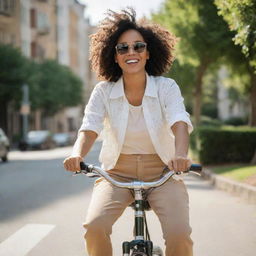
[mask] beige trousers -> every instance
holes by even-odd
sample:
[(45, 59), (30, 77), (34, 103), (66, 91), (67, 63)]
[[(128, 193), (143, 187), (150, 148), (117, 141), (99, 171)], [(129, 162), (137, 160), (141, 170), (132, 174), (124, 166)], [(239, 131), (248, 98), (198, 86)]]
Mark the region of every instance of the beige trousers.
[[(160, 220), (166, 247), (165, 256), (193, 256), (192, 247), (193, 243), (190, 237), (191, 232), (191, 228), (189, 224), (189, 203), (187, 190), (183, 182), (171, 179), (163, 185), (153, 190), (148, 196), (148, 200), (152, 208)], [(86, 230), (85, 237), (88, 252), (90, 256), (112, 256), (112, 249), (110, 237), (112, 230), (112, 226), (121, 215), (127, 206), (133, 202), (133, 198), (131, 193), (128, 189), (124, 189), (115, 187), (102, 178), (95, 181), (95, 183), (92, 196), (84, 226)], [(156, 154), (140, 155), (127, 155), (121, 154), (114, 169), (108, 171), (113, 177), (121, 181), (128, 181), (136, 179), (147, 181), (152, 181), (159, 178), (165, 165)]]

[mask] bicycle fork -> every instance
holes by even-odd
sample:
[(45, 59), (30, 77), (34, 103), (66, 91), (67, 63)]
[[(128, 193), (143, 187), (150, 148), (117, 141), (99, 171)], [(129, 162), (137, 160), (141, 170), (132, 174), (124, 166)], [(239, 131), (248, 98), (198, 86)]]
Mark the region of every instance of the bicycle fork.
[(130, 252), (132, 249), (132, 255), (137, 256), (152, 256), (153, 245), (151, 241), (145, 241), (144, 232), (144, 223), (145, 219), (144, 212), (144, 206), (143, 202), (144, 202), (141, 189), (134, 189), (135, 207), (135, 225), (134, 236), (134, 240), (130, 242), (126, 241), (127, 242), (123, 242), (123, 256), (130, 256)]

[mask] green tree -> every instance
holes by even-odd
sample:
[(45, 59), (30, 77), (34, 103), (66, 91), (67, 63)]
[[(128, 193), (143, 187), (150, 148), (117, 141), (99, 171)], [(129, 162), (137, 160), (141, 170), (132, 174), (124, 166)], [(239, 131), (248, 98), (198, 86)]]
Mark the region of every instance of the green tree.
[(236, 44), (241, 46), (241, 50), (244, 55), (246, 59), (245, 63), (247, 72), (248, 72), (250, 79), (250, 84), (248, 90), (250, 94), (251, 109), (250, 114), (249, 122), (251, 126), (256, 126), (256, 62), (256, 0), (214, 0), (219, 10), (219, 14), (222, 15), (229, 25), (230, 30), (235, 31), (233, 39)]
[(229, 30), (227, 25), (222, 18), (218, 16), (216, 7), (213, 0), (190, 0), (192, 1), (180, 0), (174, 1), (170, 0), (166, 0), (158, 13), (153, 15), (153, 19), (161, 23), (181, 39), (178, 46), (177, 55), (182, 64), (189, 63), (195, 67), (195, 76), (193, 104), (193, 113), (195, 120), (195, 125), (199, 124), (200, 120), (203, 89), (203, 78), (209, 66), (223, 56), (223, 54), (227, 48), (232, 46), (233, 43), (231, 39), (234, 34)]
[[(7, 125), (7, 114), (8, 104), (11, 102), (21, 102), (21, 95), (22, 85), (27, 82), (27, 77), (28, 73), (27, 72), (28, 60), (22, 56), (21, 52), (17, 49), (9, 45), (0, 44), (0, 125), (6, 132), (8, 128)], [(16, 104), (17, 108), (20, 104)]]
[(77, 76), (73, 74), (69, 67), (59, 64), (53, 60), (46, 60), (41, 63), (33, 63), (32, 71), (34, 69), (34, 74), (30, 78), (30, 84), (31, 103), (32, 109), (41, 109), (45, 115), (52, 115), (64, 108), (67, 107), (79, 105), (82, 101), (82, 81)]
[(172, 67), (166, 75), (167, 76), (172, 78), (180, 85), (183, 97), (184, 97), (187, 110), (191, 112), (193, 104), (193, 96), (192, 98), (193, 92), (193, 86), (195, 82), (195, 66), (190, 64), (191, 63), (186, 63), (182, 64), (177, 58), (173, 63)]
[(15, 102), (16, 109), (19, 109), (22, 97), (22, 86), (24, 83), (28, 84), (30, 91), (30, 102), (32, 110), (41, 109), (44, 115), (52, 115), (66, 107), (79, 105), (82, 101), (83, 85), (81, 80), (73, 73), (69, 67), (59, 64), (53, 60), (46, 60), (41, 63), (38, 63), (28, 59), (21, 54), (20, 50), (16, 49), (9, 45), (0, 44), (0, 127), (7, 131), (8, 131), (7, 123), (8, 104)]

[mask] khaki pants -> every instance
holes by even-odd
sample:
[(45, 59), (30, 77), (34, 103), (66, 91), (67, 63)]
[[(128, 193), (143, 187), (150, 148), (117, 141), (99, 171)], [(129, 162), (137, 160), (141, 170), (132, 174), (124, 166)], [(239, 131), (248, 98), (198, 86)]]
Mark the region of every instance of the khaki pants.
[[(191, 228), (189, 224), (189, 204), (187, 191), (183, 181), (178, 181), (171, 178), (168, 182), (152, 191), (148, 196), (148, 200), (152, 208), (160, 220), (166, 247), (165, 256), (193, 256), (192, 247), (193, 243), (190, 237), (191, 232)], [(133, 202), (133, 198), (131, 193), (128, 189), (124, 189), (115, 187), (102, 178), (96, 180), (86, 220), (84, 226), (86, 230), (85, 236), (87, 248), (89, 256), (112, 256), (112, 248), (110, 239), (110, 235), (112, 231), (112, 226), (121, 215), (127, 206)], [(159, 178), (165, 165), (158, 156), (154, 154), (144, 155), (127, 155), (121, 154), (114, 169), (108, 171), (113, 177), (121, 181), (129, 181), (135, 179), (146, 181), (152, 181)]]

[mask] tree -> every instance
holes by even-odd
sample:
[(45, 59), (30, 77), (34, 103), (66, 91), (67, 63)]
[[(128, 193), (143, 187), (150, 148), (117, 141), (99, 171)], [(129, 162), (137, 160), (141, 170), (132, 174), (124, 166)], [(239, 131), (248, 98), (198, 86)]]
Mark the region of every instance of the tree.
[[(11, 102), (21, 102), (21, 89), (23, 84), (26, 83), (28, 74), (27, 72), (28, 60), (22, 56), (21, 52), (17, 49), (9, 45), (0, 44), (0, 125), (6, 132), (8, 128), (7, 125), (7, 116), (8, 104)], [(20, 104), (16, 104), (17, 108)]]
[(186, 63), (182, 64), (177, 58), (173, 63), (172, 67), (166, 75), (169, 77), (173, 78), (180, 86), (182, 91), (182, 94), (185, 99), (186, 109), (190, 110), (188, 111), (190, 112), (192, 108), (193, 102), (193, 86), (195, 82), (195, 66), (190, 64), (191, 63)]
[(46, 60), (41, 63), (33, 63), (31, 70), (33, 70), (33, 74), (30, 78), (29, 87), (30, 85), (31, 102), (32, 110), (41, 109), (45, 115), (52, 115), (64, 108), (67, 107), (79, 105), (82, 101), (82, 82), (77, 76), (73, 74), (69, 67), (59, 64), (53, 60)]
[(231, 40), (233, 33), (229, 31), (228, 27), (222, 18), (217, 15), (217, 10), (213, 0), (190, 0), (192, 1), (180, 0), (174, 1), (170, 0), (166, 0), (157, 14), (153, 15), (153, 19), (165, 25), (177, 36), (181, 38), (178, 48), (177, 55), (182, 64), (189, 63), (195, 66), (195, 71), (194, 98), (193, 114), (195, 119), (195, 125), (199, 124), (200, 120), (203, 90), (202, 85), (203, 78), (209, 66), (223, 56), (224, 51), (233, 44)]
[(22, 85), (26, 83), (29, 87), (30, 91), (30, 102), (32, 110), (40, 109), (45, 115), (52, 115), (66, 107), (79, 105), (82, 101), (82, 91), (83, 85), (81, 80), (73, 73), (69, 67), (59, 64), (53, 60), (46, 60), (41, 63), (35, 62), (23, 56), (19, 50), (9, 45), (4, 45), (0, 44), (0, 126), (6, 131), (8, 131), (7, 123), (8, 105), (14, 102), (17, 110), (19, 109), (22, 97)]
[(249, 122), (251, 126), (256, 126), (256, 62), (256, 0), (214, 0), (219, 10), (219, 14), (226, 20), (229, 25), (230, 30), (235, 31), (235, 34), (233, 38), (235, 44), (240, 45), (242, 53), (245, 55), (246, 61), (246, 67), (248, 72), (250, 76), (250, 84), (249, 88), (251, 105), (251, 111), (250, 115)]

